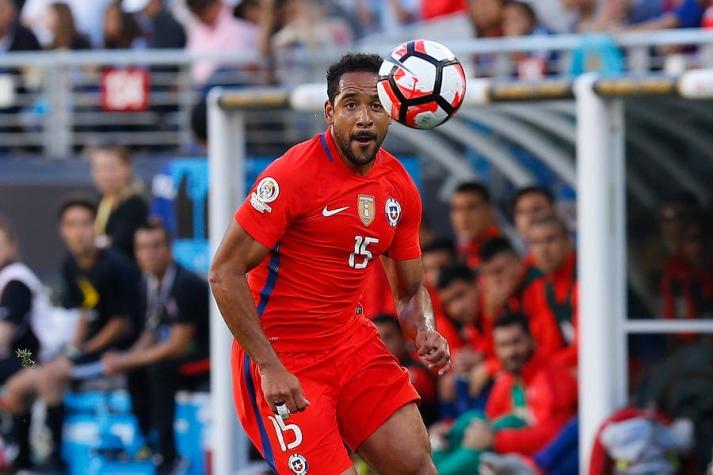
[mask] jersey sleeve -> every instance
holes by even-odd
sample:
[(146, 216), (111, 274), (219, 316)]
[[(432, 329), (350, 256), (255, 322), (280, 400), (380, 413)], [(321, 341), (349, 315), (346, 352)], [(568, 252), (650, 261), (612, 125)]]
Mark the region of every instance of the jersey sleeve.
[(299, 208), (304, 198), (300, 196), (301, 192), (298, 177), (300, 173), (291, 166), (294, 162), (285, 156), (270, 164), (267, 168), (258, 178), (235, 215), (235, 219), (246, 231), (251, 237), (267, 248), (273, 248), (287, 228), (299, 213)]
[(422, 204), (418, 190), (412, 180), (409, 177), (404, 187), (405, 188), (404, 199), (401, 208), (402, 217), (397, 226), (392, 243), (388, 251), (388, 257), (395, 260), (408, 260), (417, 258), (421, 256), (420, 239), (419, 234), (422, 215)]

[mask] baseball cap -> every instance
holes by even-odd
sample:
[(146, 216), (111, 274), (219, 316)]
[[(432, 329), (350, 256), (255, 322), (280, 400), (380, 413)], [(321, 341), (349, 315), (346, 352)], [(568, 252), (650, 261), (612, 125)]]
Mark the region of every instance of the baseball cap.
[(148, 4), (150, 0), (123, 0), (122, 4), (122, 8), (124, 12), (131, 13), (137, 13), (142, 11)]

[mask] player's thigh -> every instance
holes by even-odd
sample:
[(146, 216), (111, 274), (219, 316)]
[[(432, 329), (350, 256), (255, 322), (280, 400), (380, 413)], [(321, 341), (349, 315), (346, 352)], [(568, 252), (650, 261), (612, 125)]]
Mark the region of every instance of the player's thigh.
[(430, 445), (427, 432), (417, 407), (415, 403), (409, 403), (398, 410), (367, 439), (357, 450), (358, 454), (380, 475), (396, 475), (437, 474), (430, 455)]
[(345, 350), (346, 356), (339, 357), (336, 362), (340, 368), (342, 385), (337, 408), (337, 413), (340, 430), (349, 447), (354, 451), (358, 448), (402, 407), (419, 400), (418, 394), (411, 384), (408, 371), (399, 366), (398, 362), (388, 351), (375, 332), (373, 336), (359, 341), (359, 350), (351, 354)]
[(334, 378), (328, 375), (295, 372), (311, 405), (305, 411), (293, 414), (286, 420), (272, 413), (262, 394), (259, 372), (248, 356), (238, 348), (233, 351), (233, 379), (235, 402), (240, 421), (248, 436), (265, 459), (278, 474), (301, 475), (308, 473), (312, 475), (332, 475), (336, 473), (351, 473), (352, 463), (342, 440), (337, 423), (335, 390), (327, 383)]

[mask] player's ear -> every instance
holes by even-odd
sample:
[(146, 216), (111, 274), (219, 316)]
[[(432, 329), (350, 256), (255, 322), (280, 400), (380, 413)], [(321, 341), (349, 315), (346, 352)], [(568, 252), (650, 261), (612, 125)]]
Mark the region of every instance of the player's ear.
[(334, 109), (333, 105), (330, 100), (326, 100), (324, 106), (324, 113), (325, 119), (328, 125), (332, 126), (334, 121), (333, 117), (334, 113)]

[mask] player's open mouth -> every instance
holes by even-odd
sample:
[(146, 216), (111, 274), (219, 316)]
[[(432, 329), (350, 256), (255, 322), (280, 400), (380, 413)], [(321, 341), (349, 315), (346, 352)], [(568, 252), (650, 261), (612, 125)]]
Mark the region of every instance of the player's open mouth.
[(353, 140), (357, 142), (360, 145), (365, 146), (370, 144), (375, 141), (375, 138), (371, 136), (358, 136), (353, 138)]

